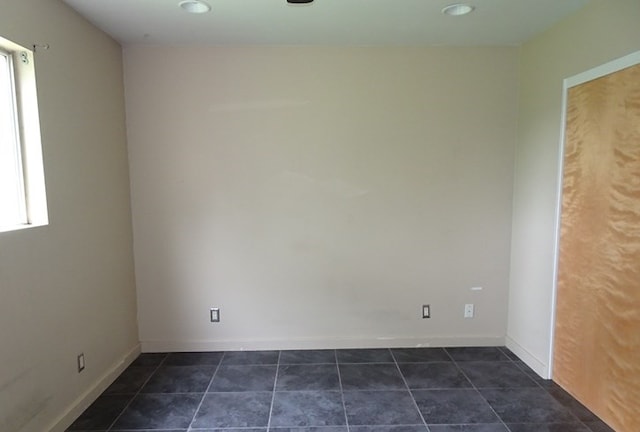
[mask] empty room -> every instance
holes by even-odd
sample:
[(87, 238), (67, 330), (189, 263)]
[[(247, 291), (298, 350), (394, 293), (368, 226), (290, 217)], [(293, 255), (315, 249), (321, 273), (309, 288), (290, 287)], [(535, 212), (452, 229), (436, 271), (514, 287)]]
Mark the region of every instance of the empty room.
[(0, 0), (0, 432), (638, 432), (640, 425), (640, 1), (634, 0), (229, 0)]

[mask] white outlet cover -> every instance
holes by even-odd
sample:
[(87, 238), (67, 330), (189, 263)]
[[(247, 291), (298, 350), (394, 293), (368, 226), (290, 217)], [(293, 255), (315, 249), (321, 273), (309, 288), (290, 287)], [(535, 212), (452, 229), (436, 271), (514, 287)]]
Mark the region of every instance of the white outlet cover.
[(464, 313), (464, 317), (467, 318), (473, 318), (474, 316), (474, 304), (465, 304)]
[(211, 309), (210, 310), (210, 321), (213, 322), (220, 322), (220, 312), (219, 308), (213, 308)]
[(85, 368), (85, 361), (84, 354), (80, 354), (77, 358), (77, 363), (78, 371), (79, 373), (83, 371)]

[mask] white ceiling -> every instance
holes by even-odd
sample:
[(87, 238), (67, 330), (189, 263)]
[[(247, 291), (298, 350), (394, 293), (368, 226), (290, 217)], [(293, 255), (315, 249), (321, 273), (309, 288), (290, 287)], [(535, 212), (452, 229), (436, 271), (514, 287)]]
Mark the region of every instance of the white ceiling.
[(81, 14), (123, 44), (265, 44), (288, 45), (518, 45), (585, 5), (590, 0), (468, 0), (476, 9), (472, 14), (461, 17), (443, 16), (440, 9), (456, 0), (318, 0), (308, 5), (288, 5), (285, 0), (207, 0), (212, 7), (211, 13), (199, 15), (186, 13), (178, 6), (179, 0), (63, 0)]

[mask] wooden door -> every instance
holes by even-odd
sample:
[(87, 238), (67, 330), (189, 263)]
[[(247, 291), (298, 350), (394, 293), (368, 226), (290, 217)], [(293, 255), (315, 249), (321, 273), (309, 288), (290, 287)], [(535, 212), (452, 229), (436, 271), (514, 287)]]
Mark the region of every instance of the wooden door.
[(562, 192), (553, 376), (555, 381), (619, 432), (640, 432), (640, 65), (636, 65), (568, 89)]

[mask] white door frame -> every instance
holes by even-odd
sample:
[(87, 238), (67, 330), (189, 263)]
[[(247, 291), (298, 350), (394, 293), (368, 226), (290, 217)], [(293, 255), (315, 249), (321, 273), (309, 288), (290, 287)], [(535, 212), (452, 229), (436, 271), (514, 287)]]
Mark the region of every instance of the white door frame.
[(561, 215), (563, 180), (563, 165), (566, 121), (567, 98), (569, 89), (576, 86), (619, 71), (635, 65), (640, 64), (640, 51), (637, 51), (563, 80), (563, 87), (561, 129), (559, 147), (557, 197), (556, 206), (555, 224), (554, 245), (554, 261), (552, 291), (551, 320), (550, 333), (550, 341), (548, 365), (548, 377), (550, 380), (553, 376), (553, 360), (555, 336), (557, 286)]

